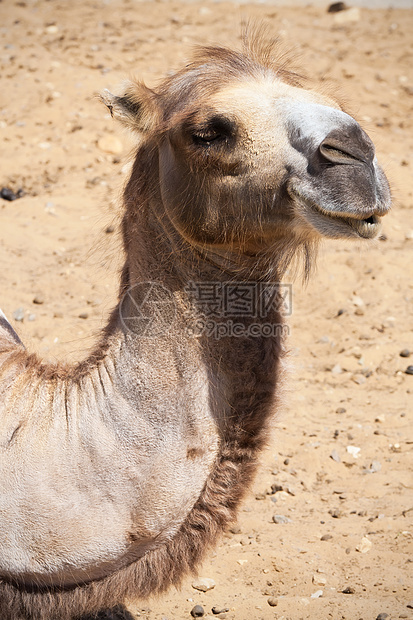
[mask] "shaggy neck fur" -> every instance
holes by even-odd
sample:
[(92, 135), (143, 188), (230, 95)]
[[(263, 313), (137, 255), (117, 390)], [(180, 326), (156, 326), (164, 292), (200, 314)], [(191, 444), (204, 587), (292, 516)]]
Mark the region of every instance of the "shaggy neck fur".
[[(269, 421), (274, 411), (282, 348), (281, 332), (274, 337), (212, 338), (202, 335), (197, 339), (187, 335), (185, 313), (178, 315), (173, 338), (168, 335), (153, 343), (123, 329), (117, 306), (95, 352), (84, 362), (72, 369), (44, 365), (20, 348), (14, 350), (2, 369), (5, 374), (16, 364), (31, 382), (35, 374), (39, 381), (47, 380), (59, 394), (82, 388), (86, 382), (98, 383), (92, 390), (99, 394), (104, 370), (109, 376), (110, 391), (119, 389), (122, 381), (117, 370), (127, 362), (130, 381), (139, 380), (139, 362), (155, 347), (164, 347), (174, 353), (178, 372), (182, 355), (192, 355), (189, 363), (202, 364), (208, 378), (208, 391), (217, 430), (218, 448), (199, 497), (186, 516), (175, 535), (111, 575), (89, 583), (72, 584), (69, 588), (37, 585), (17, 586), (0, 580), (0, 605), (3, 620), (31, 619), (41, 620), (52, 619), (68, 620), (82, 613), (93, 613), (104, 606), (111, 607), (128, 597), (145, 596), (178, 583), (184, 574), (194, 570), (218, 535), (235, 517), (236, 509), (249, 486), (256, 468), (258, 455), (268, 439)], [(126, 257), (120, 288), (120, 305), (127, 290), (134, 290), (134, 285), (148, 281), (161, 283), (173, 296), (178, 308), (192, 311), (191, 302), (185, 290), (188, 281), (201, 282), (253, 281), (254, 274), (248, 271), (248, 260), (238, 271), (224, 272), (207, 256), (191, 247), (176, 234), (168, 221), (159, 214), (153, 217), (158, 205), (155, 195), (147, 192), (153, 183), (145, 184), (145, 169), (133, 176), (125, 192), (126, 211), (123, 228)], [(277, 307), (273, 308), (264, 321), (282, 326), (282, 319)], [(256, 318), (238, 318), (247, 328)], [(277, 266), (273, 263), (271, 281), (277, 277)], [(125, 398), (133, 405), (133, 396), (124, 393)], [(261, 273), (261, 279), (269, 279), (265, 268)], [(185, 423), (191, 425), (190, 417)]]

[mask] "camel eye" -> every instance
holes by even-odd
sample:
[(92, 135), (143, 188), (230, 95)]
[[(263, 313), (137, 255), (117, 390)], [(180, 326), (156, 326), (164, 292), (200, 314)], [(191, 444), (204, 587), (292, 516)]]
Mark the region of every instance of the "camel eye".
[(223, 138), (222, 134), (215, 132), (207, 132), (201, 133), (193, 134), (192, 138), (195, 144), (203, 146), (208, 146), (213, 143), (219, 141)]
[(213, 145), (226, 144), (235, 134), (235, 124), (232, 120), (220, 115), (214, 115), (201, 125), (193, 126), (191, 131), (193, 143), (202, 147), (208, 147)]

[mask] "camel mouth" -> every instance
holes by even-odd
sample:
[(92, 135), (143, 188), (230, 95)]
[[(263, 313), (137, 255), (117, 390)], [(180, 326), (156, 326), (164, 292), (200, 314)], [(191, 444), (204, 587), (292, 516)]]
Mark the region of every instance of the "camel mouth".
[(381, 220), (377, 215), (373, 214), (368, 217), (363, 219), (359, 219), (353, 216), (344, 215), (340, 211), (339, 213), (326, 211), (317, 205), (312, 205), (312, 208), (320, 215), (328, 221), (344, 225), (347, 232), (350, 227), (359, 237), (366, 239), (374, 239), (379, 233), (381, 229)]
[(367, 239), (372, 239), (376, 237), (379, 233), (381, 229), (381, 220), (377, 215), (373, 214), (370, 217), (360, 220), (348, 218), (348, 223), (357, 233), (361, 237)]
[(310, 211), (307, 218), (310, 224), (325, 236), (337, 237), (342, 235), (346, 237), (351, 236), (355, 236), (365, 239), (373, 239), (377, 237), (381, 229), (381, 218), (374, 213), (364, 218), (357, 217), (356, 215), (349, 215), (345, 212), (336, 212), (327, 210), (312, 200), (305, 197), (294, 189), (290, 194)]

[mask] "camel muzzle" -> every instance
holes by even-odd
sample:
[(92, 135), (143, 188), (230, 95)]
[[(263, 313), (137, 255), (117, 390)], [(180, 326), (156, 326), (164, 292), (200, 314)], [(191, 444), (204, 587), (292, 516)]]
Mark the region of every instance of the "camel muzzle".
[(317, 104), (308, 104), (306, 110), (303, 102), (292, 104), (288, 114), (288, 125), (289, 141), (295, 152), (293, 168), (288, 191), (295, 199), (300, 216), (323, 236), (336, 237), (358, 237), (368, 239), (376, 238), (381, 228), (380, 218), (390, 210), (390, 192), (387, 180), (376, 159), (374, 146), (370, 138), (353, 118), (340, 110)]

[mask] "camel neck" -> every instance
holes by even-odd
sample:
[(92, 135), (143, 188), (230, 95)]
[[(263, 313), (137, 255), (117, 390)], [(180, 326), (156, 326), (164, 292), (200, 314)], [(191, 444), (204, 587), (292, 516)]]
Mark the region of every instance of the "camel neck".
[(185, 376), (187, 368), (205, 365), (214, 376), (220, 375), (231, 393), (240, 375), (247, 382), (265, 355), (270, 369), (272, 357), (279, 358), (285, 327), (280, 313), (285, 296), (277, 277), (277, 271), (255, 263), (253, 257), (244, 257), (234, 252), (197, 247), (182, 238), (163, 211), (159, 195), (154, 193), (150, 200), (137, 200), (138, 189), (131, 184), (125, 195), (126, 211), (123, 224), (126, 259), (121, 281), (119, 302), (104, 333), (100, 346), (89, 360), (116, 357), (118, 367), (145, 382), (149, 381), (150, 372), (145, 373), (143, 368), (174, 367), (177, 376)]

